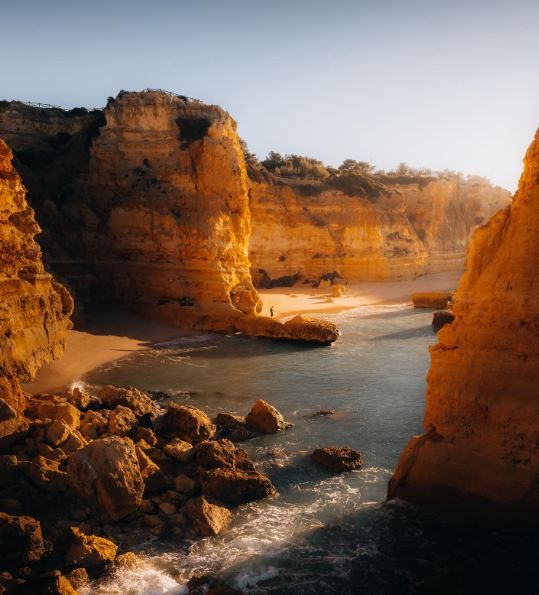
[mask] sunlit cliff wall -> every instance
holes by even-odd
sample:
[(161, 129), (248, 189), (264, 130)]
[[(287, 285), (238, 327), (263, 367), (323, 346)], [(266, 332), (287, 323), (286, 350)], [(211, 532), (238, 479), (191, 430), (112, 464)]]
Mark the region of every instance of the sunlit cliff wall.
[[(178, 317), (195, 320), (201, 316), (254, 313), (260, 304), (250, 278), (248, 255), (250, 220), (246, 171), (235, 122), (220, 108), (162, 92), (120, 93), (104, 110), (105, 121), (98, 121), (103, 115), (88, 114), (94, 121), (79, 133), (71, 134), (67, 128), (70, 118), (49, 123), (49, 129), (54, 124), (64, 143), (48, 161), (37, 145), (33, 164), (26, 151), (20, 156), (23, 175), (27, 175), (32, 197), (48, 231), (43, 244), (52, 268), (68, 280), (79, 298), (114, 299), (157, 316)], [(22, 135), (19, 127), (15, 132), (9, 109), (0, 114), (0, 134), (15, 141)], [(27, 133), (35, 135), (36, 124), (30, 123)]]
[(462, 270), (471, 231), (510, 202), (510, 193), (483, 180), (434, 179), (425, 183), (397, 183), (386, 177), (380, 191), (374, 195), (357, 193), (353, 195), (339, 190), (319, 188), (313, 189), (281, 180), (278, 184), (265, 181), (251, 181), (252, 234), (250, 244), (250, 255), (253, 279), (260, 285), (294, 275), (315, 282), (325, 275), (335, 273), (349, 281), (397, 279), (407, 279), (426, 273)]
[(389, 487), (389, 495), (402, 497), (449, 516), (503, 524), (537, 525), (539, 509), (539, 132), (525, 156), (523, 173), (512, 205), (493, 217), (487, 224), (476, 231), (468, 255), (466, 270), (454, 298), (455, 321), (439, 332), (439, 343), (432, 347), (424, 423), (425, 435), (412, 439), (403, 453)]
[(63, 354), (72, 305), (71, 297), (65, 289), (54, 281), (51, 275), (44, 271), (39, 247), (33, 237), (40, 231), (25, 197), (25, 190), (19, 177), (12, 167), (12, 154), (8, 146), (0, 139), (0, 400), (0, 438), (12, 432), (19, 422), (19, 417), (24, 407), (24, 399), (19, 383), (30, 381), (40, 366)]

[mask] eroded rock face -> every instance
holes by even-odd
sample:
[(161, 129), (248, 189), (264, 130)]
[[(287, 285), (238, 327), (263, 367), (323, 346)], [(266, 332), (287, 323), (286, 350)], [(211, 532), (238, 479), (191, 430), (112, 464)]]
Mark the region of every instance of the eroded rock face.
[(467, 267), (454, 298), (453, 312), (455, 320), (440, 331), (438, 344), (432, 348), (423, 436), (413, 438), (405, 449), (389, 486), (389, 496), (397, 496), (410, 500), (447, 515), (500, 524), (537, 524), (539, 505), (537, 478), (539, 473), (538, 430), (539, 406), (539, 132), (524, 159), (524, 170), (512, 206), (495, 216), (475, 233), (468, 257)]
[(17, 415), (4, 415), (0, 423), (0, 438), (9, 434), (18, 426), (25, 402), (18, 383), (31, 381), (38, 368), (61, 355), (65, 348), (66, 333), (72, 308), (72, 302), (65, 289), (55, 282), (43, 267), (40, 248), (33, 238), (40, 230), (34, 218), (34, 213), (26, 202), (24, 185), (12, 166), (12, 153), (6, 144), (0, 140), (0, 397)]
[(305, 279), (315, 283), (334, 274), (349, 281), (399, 279), (411, 278), (424, 273), (462, 269), (471, 232), (510, 201), (510, 193), (479, 178), (464, 181), (454, 177), (440, 178), (432, 177), (422, 180), (390, 177), (370, 178), (363, 191), (350, 192), (345, 189), (335, 189), (323, 184), (266, 176), (265, 180), (251, 180), (250, 204), (252, 216), (252, 231), (250, 243), (250, 256), (253, 278), (257, 286), (283, 286)]

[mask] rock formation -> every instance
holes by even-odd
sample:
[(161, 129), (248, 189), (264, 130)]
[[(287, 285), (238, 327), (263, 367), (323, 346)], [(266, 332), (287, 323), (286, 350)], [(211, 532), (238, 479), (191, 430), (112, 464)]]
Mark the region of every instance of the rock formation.
[[(45, 232), (40, 239), (50, 270), (69, 283), (79, 301), (114, 300), (158, 319), (183, 326), (232, 331), (289, 339), (294, 330), (256, 316), (261, 304), (252, 282), (264, 286), (342, 277), (349, 280), (409, 278), (429, 271), (455, 269), (461, 264), (471, 230), (510, 199), (507, 192), (479, 180), (462, 181), (459, 177), (337, 176), (323, 182), (279, 177), (249, 162), (247, 170), (235, 123), (221, 108), (165, 92), (149, 91), (122, 92), (101, 111), (43, 109), (18, 102), (0, 103), (0, 136), (12, 144), (34, 208)], [(316, 342), (330, 342), (335, 333), (309, 332)]]
[(0, 400), (2, 415), (0, 419), (0, 439), (10, 434), (19, 424), (21, 414), (24, 408), (24, 399), (19, 383), (30, 381), (40, 366), (58, 357), (63, 353), (72, 305), (71, 297), (65, 288), (54, 281), (51, 275), (46, 272), (42, 264), (40, 249), (33, 237), (41, 230), (35, 221), (33, 212), (26, 202), (25, 190), (19, 177), (12, 167), (12, 154), (6, 144), (0, 140)]
[(335, 183), (296, 179), (289, 179), (273, 175), (260, 175), (260, 169), (252, 171), (250, 199), (252, 222), (250, 253), (252, 275), (256, 285), (264, 286), (293, 284), (295, 280), (317, 281), (338, 276), (349, 281), (399, 279), (411, 278), (425, 273), (458, 270), (463, 267), (466, 250), (471, 232), (510, 201), (510, 193), (478, 177), (465, 181), (455, 176), (442, 177), (366, 176), (360, 188), (341, 183), (337, 189)]
[(456, 319), (440, 331), (438, 344), (432, 347), (423, 435), (412, 439), (403, 453), (389, 487), (389, 497), (398, 496), (447, 515), (499, 524), (537, 524), (539, 508), (539, 493), (537, 481), (539, 474), (539, 306), (539, 131), (525, 156), (523, 173), (512, 205), (496, 215), (475, 233), (468, 256), (466, 271), (455, 294), (452, 312)]

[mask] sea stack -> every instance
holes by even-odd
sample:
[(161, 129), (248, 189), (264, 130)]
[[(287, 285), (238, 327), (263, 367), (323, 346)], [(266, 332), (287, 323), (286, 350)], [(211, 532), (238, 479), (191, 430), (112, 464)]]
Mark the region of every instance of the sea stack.
[(539, 429), (536, 422), (539, 416), (539, 131), (525, 156), (524, 169), (512, 205), (493, 217), (489, 223), (476, 231), (469, 251), (466, 270), (453, 300), (454, 322), (440, 330), (438, 344), (432, 347), (424, 423), (425, 434), (411, 439), (389, 484), (389, 497), (400, 497), (447, 516), (501, 525), (537, 525), (539, 517), (539, 490), (536, 483), (539, 472)]

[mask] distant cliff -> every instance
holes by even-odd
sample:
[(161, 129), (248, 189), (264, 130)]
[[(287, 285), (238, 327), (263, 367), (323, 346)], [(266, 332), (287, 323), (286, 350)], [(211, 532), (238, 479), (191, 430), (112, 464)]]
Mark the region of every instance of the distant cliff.
[(18, 424), (20, 416), (24, 408), (24, 399), (19, 382), (29, 382), (42, 365), (63, 354), (72, 305), (71, 297), (65, 288), (55, 282), (43, 267), (40, 250), (33, 237), (41, 230), (34, 219), (34, 213), (25, 200), (25, 190), (18, 175), (14, 170), (11, 163), (12, 155), (8, 146), (0, 139), (0, 439), (11, 433)]
[(347, 176), (346, 184), (342, 176), (333, 176), (323, 182), (287, 178), (266, 174), (261, 176), (260, 168), (252, 170), (250, 200), (252, 219), (252, 234), (250, 244), (250, 255), (253, 279), (257, 285), (287, 284), (293, 276), (313, 282), (335, 274), (348, 281), (369, 280), (404, 279), (427, 273), (458, 270), (463, 267), (467, 245), (472, 231), (511, 201), (510, 193), (479, 178), (466, 180), (453, 176), (354, 176)]
[(537, 525), (539, 509), (539, 431), (537, 423), (539, 414), (539, 130), (525, 157), (523, 174), (512, 205), (496, 215), (475, 233), (468, 255), (466, 270), (454, 298), (455, 321), (439, 332), (439, 343), (432, 348), (423, 436), (413, 438), (403, 453), (389, 487), (389, 495), (408, 499), (449, 516), (505, 524)]

